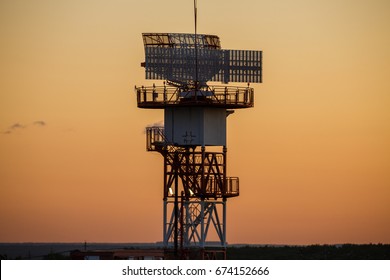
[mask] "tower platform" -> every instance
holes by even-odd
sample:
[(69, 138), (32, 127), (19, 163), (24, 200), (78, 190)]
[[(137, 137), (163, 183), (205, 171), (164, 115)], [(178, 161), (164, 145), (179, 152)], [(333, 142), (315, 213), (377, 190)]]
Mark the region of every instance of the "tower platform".
[(218, 86), (196, 91), (173, 86), (164, 86), (134, 87), (137, 95), (137, 104), (139, 108), (162, 109), (169, 107), (187, 106), (209, 106), (230, 109), (250, 108), (254, 106), (254, 89), (249, 87)]

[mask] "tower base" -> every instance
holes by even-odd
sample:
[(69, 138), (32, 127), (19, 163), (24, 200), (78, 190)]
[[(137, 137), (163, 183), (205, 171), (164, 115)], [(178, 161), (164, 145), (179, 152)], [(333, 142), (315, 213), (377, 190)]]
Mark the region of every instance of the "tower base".
[(184, 249), (180, 249), (177, 253), (174, 249), (165, 249), (164, 254), (164, 259), (169, 260), (181, 259), (182, 260), (226, 260), (226, 248), (188, 248)]

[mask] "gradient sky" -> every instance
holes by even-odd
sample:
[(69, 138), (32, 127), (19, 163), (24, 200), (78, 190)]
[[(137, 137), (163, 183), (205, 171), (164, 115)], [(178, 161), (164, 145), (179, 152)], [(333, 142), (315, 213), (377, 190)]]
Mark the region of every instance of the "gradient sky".
[[(388, 0), (295, 0), (240, 0), (198, 0), (198, 32), (219, 35), (223, 48), (263, 50), (264, 64), (263, 84), (255, 84), (255, 108), (238, 111), (228, 119), (228, 176), (240, 176), (240, 197), (228, 200), (228, 243), (302, 244), (345, 243), (390, 243), (390, 4)], [(144, 126), (163, 120), (163, 110), (143, 110), (137, 108), (134, 85), (151, 85), (153, 81), (144, 80), (144, 70), (139, 64), (145, 60), (141, 32), (193, 32), (193, 0), (109, 0), (0, 0), (0, 242), (159, 242), (162, 238), (162, 195), (163, 161), (159, 154), (145, 152)]]

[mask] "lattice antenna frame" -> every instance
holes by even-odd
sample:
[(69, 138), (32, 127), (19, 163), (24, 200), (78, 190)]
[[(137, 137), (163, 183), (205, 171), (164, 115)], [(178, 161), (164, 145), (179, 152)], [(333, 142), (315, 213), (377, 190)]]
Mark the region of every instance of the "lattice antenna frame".
[(145, 62), (141, 65), (145, 67), (146, 79), (163, 80), (167, 80), (186, 85), (196, 83), (205, 84), (209, 81), (216, 81), (224, 83), (234, 82), (253, 83), (262, 83), (262, 51), (246, 50), (227, 50), (221, 49), (220, 39), (217, 35), (197, 34), (175, 33), (143, 33), (143, 38), (145, 50)]

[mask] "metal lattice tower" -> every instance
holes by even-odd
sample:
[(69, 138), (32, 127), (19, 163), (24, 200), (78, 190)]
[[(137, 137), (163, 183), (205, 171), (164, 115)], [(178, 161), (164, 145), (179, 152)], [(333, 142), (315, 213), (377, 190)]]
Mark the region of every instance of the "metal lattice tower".
[[(163, 242), (166, 249), (172, 249), (176, 258), (213, 258), (221, 251), (224, 258), (227, 243), (226, 232), (227, 198), (239, 196), (239, 178), (227, 176), (226, 117), (235, 111), (232, 109), (249, 108), (254, 106), (254, 92), (249, 83), (262, 83), (262, 51), (222, 50), (218, 36), (201, 34), (163, 33), (144, 33), (145, 62), (140, 65), (145, 67), (146, 79), (165, 80), (162, 86), (136, 87), (138, 108), (157, 109), (164, 109), (164, 127), (146, 127), (146, 150), (159, 152), (164, 158), (163, 207)], [(248, 83), (248, 87), (224, 86), (208, 86), (207, 81), (218, 81), (226, 84), (230, 82), (243, 82)], [(194, 255), (194, 251), (201, 253)]]

